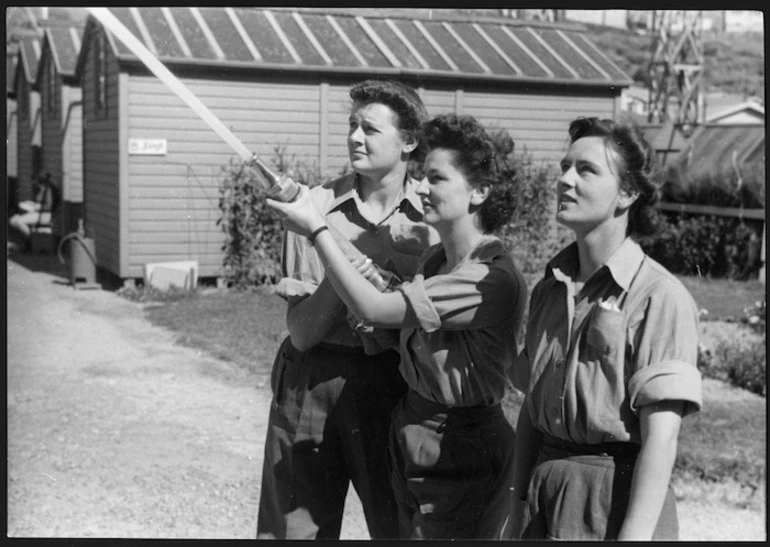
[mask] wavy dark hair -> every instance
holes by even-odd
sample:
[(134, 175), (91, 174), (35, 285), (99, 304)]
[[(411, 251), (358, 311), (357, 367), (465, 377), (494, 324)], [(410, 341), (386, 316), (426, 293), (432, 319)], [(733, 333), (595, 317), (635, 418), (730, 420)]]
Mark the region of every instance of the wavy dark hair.
[(508, 162), (508, 156), (513, 152), (514, 142), (508, 133), (502, 130), (491, 134), (473, 116), (447, 114), (437, 116), (423, 125), (422, 145), (425, 152), (438, 148), (448, 149), (454, 152), (455, 166), (464, 173), (471, 184), (489, 187), (490, 193), (479, 209), (479, 216), (484, 234), (493, 232), (511, 220), (518, 204), (518, 181), (515, 170)]
[[(354, 85), (350, 90), (349, 94), (354, 104), (370, 104), (377, 103), (387, 105), (396, 115), (395, 124), (406, 141), (412, 139), (419, 143), (422, 124), (428, 120), (428, 113), (420, 97), (414, 89), (400, 82), (393, 80), (387, 80), (369, 79)], [(410, 155), (411, 159), (419, 160), (422, 150), (419, 145)]]
[(627, 235), (636, 236), (646, 236), (658, 234), (662, 222), (655, 206), (660, 198), (660, 190), (662, 183), (661, 175), (653, 149), (638, 126), (632, 122), (616, 122), (612, 120), (588, 117), (575, 119), (569, 126), (569, 135), (571, 144), (583, 137), (595, 136), (603, 139), (607, 147), (616, 152), (619, 159), (616, 166), (621, 183), (621, 188), (638, 193), (638, 197), (629, 209)]

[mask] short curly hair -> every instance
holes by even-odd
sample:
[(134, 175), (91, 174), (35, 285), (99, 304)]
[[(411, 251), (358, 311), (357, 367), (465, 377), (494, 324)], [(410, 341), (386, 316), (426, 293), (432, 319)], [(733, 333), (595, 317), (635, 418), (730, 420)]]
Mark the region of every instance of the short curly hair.
[(422, 141), (425, 152), (439, 148), (454, 151), (455, 166), (465, 174), (471, 184), (489, 187), (490, 193), (480, 208), (479, 216), (484, 233), (491, 233), (503, 226), (511, 220), (518, 204), (518, 179), (514, 168), (508, 164), (508, 156), (513, 152), (514, 141), (506, 131), (501, 131), (491, 134), (474, 117), (466, 115), (444, 114), (436, 117), (424, 124)]
[[(365, 105), (377, 103), (387, 105), (396, 115), (395, 124), (405, 139), (419, 142), (422, 124), (428, 120), (428, 113), (420, 97), (414, 89), (396, 80), (389, 80), (369, 79), (354, 85), (350, 90), (349, 95), (354, 104), (361, 104)], [(422, 153), (419, 145), (411, 155), (414, 159)]]
[(593, 117), (582, 117), (573, 121), (569, 127), (569, 135), (571, 144), (583, 137), (595, 136), (603, 139), (607, 147), (616, 152), (620, 160), (617, 168), (622, 188), (638, 193), (638, 197), (629, 209), (627, 235), (634, 236), (643, 236), (654, 235), (660, 231), (660, 217), (655, 207), (660, 198), (661, 176), (653, 149), (638, 126), (631, 121), (621, 122)]

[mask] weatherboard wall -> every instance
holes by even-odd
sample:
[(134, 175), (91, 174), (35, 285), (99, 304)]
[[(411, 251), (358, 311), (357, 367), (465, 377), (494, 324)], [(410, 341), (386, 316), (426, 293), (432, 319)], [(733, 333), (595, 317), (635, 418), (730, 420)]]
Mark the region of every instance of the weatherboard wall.
[(18, 122), (17, 103), (15, 99), (6, 98), (6, 118), (7, 122), (6, 145), (6, 167), (7, 177), (18, 177)]
[(41, 115), (41, 136), (43, 171), (50, 173), (54, 183), (61, 191), (62, 204), (54, 221), (55, 232), (62, 236), (76, 229), (78, 218), (82, 217), (83, 178), (82, 165), (83, 163), (81, 89), (71, 77), (65, 78), (54, 57), (57, 44), (52, 41), (53, 33), (49, 33), (46, 37), (38, 70), (37, 87), (40, 91)]
[[(150, 76), (129, 75), (127, 91), (127, 140), (166, 141), (166, 153), (161, 155), (127, 154), (128, 217), (121, 227), (128, 233), (128, 270), (119, 272), (120, 277), (139, 277), (145, 263), (184, 260), (198, 260), (200, 276), (221, 276), (222, 268), (224, 234), (216, 222), (220, 215), (218, 203), (225, 170), (231, 161), (240, 161), (233, 150), (202, 120), (161, 82)], [(320, 85), (308, 83), (229, 81), (202, 78), (184, 80), (185, 85), (252, 151), (269, 164), (277, 160), (277, 148), (290, 159), (305, 165), (318, 165), (320, 141)]]
[(37, 140), (39, 136), (35, 130), (39, 120), (38, 116), (40, 100), (38, 92), (32, 90), (31, 84), (24, 78), (17, 78), (16, 94), (17, 100), (17, 155), (18, 195), (20, 201), (34, 199), (33, 181), (35, 166), (33, 147), (40, 144)]
[(94, 238), (97, 266), (120, 276), (121, 254), (124, 250), (120, 243), (121, 227), (120, 202), (121, 184), (125, 183), (121, 178), (120, 134), (119, 130), (120, 98), (128, 90), (120, 89), (118, 64), (108, 47), (106, 63), (107, 68), (106, 87), (106, 111), (103, 116), (95, 111), (95, 98), (93, 48), (86, 43), (83, 53), (85, 57), (81, 77), (81, 84), (83, 104), (83, 215), (88, 233)]

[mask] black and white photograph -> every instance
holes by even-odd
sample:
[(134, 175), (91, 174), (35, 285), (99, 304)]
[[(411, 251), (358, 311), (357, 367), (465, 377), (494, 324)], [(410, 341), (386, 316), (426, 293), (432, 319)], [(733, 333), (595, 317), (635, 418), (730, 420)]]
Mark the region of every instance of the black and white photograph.
[(534, 9), (282, 6), (6, 6), (6, 319), (7, 539), (473, 541), (767, 541), (765, 12), (749, 10)]

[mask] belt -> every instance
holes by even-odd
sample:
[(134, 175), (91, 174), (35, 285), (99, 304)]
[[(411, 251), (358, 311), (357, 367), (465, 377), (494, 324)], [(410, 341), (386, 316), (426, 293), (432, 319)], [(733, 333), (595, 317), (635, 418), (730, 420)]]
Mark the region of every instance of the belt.
[(640, 449), (640, 445), (629, 442), (612, 442), (592, 444), (577, 444), (557, 438), (547, 434), (543, 434), (543, 442), (544, 446), (559, 450), (568, 452), (572, 455), (597, 455), (627, 458), (636, 457)]
[(464, 407), (460, 406), (450, 406), (432, 401), (425, 398), (412, 388), (407, 392), (406, 399), (407, 404), (422, 414), (429, 415), (437, 415), (444, 414), (451, 418), (465, 418), (482, 419), (496, 416), (502, 411), (500, 403), (490, 406), (484, 405), (468, 406)]
[(325, 350), (340, 353), (360, 355), (365, 355), (365, 351), (363, 346), (348, 346), (336, 344), (321, 342), (316, 346)]

